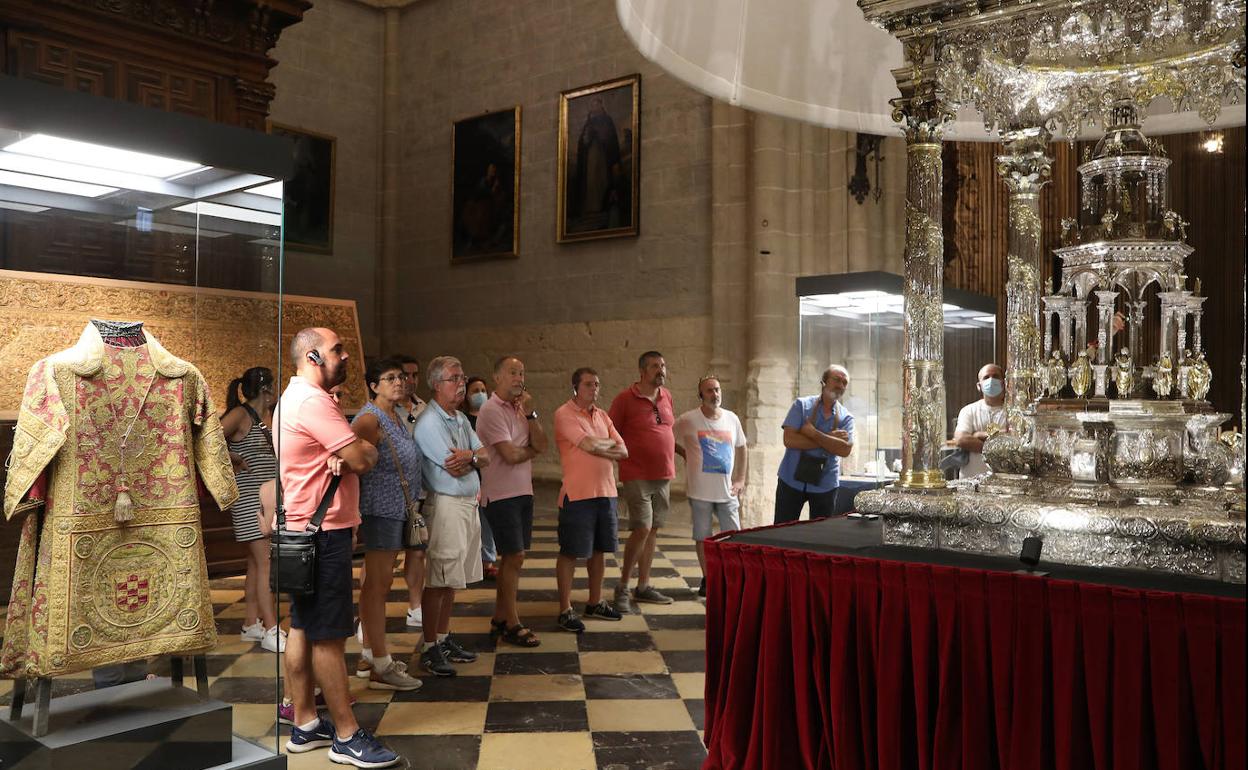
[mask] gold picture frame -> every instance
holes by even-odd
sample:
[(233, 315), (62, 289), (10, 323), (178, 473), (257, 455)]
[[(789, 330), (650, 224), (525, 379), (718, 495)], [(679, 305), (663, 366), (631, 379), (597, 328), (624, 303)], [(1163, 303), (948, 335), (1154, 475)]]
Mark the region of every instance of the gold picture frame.
[(327, 254), (333, 253), (334, 217), (336, 190), (336, 137), (270, 121), (268, 125), (270, 134), (285, 136), (293, 140), (295, 161), (294, 176), (283, 183), (283, 239), (286, 247), (298, 251)]
[[(640, 110), (641, 77), (638, 73), (561, 92), (559, 103), (557, 206), (557, 242), (563, 243), (621, 237), (634, 237), (639, 234)], [(571, 127), (576, 127), (577, 135), (571, 136)]]
[(451, 260), (452, 264), (476, 260), (519, 257), (520, 243), (521, 140), (521, 105), (454, 121), (452, 133), (451, 212)]

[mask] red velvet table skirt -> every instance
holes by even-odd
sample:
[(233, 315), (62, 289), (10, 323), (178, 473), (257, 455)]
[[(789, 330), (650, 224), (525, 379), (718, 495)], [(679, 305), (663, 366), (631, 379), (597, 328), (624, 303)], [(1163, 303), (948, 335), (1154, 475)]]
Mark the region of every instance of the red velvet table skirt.
[(1027, 575), (835, 555), (708, 540), (705, 738), (709, 753), (704, 768), (836, 768), (840, 770), (1056, 769), (1173, 770), (1245, 768), (1245, 600), (1127, 589)]

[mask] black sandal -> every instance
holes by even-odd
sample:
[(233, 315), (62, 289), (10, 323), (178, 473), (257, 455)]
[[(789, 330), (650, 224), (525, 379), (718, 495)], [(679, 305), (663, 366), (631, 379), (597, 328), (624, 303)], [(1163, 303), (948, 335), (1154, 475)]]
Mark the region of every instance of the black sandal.
[(522, 624), (518, 624), (512, 627), (506, 628), (502, 633), (502, 639), (509, 643), (520, 647), (533, 648), (540, 646), (540, 639), (534, 634), (532, 630), (526, 627)]
[(505, 619), (492, 619), (490, 623), (490, 635), (492, 639), (502, 636), (506, 633), (507, 627), (507, 623)]

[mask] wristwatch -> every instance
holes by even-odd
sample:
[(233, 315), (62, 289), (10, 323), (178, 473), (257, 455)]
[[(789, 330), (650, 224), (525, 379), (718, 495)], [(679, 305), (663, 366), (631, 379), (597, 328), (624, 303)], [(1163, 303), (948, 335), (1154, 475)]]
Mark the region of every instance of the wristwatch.
[(474, 453), (473, 453), (470, 460), (470, 464), (475, 468), (478, 466), (478, 456)]
[(526, 420), (534, 420), (538, 419), (538, 413), (536, 408), (526, 415)]

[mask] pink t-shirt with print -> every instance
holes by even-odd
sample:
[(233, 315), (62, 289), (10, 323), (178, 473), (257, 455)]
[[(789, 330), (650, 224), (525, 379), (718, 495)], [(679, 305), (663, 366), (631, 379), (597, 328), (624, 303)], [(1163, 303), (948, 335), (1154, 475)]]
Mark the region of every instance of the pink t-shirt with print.
[[(279, 471), (283, 492), (287, 531), (300, 531), (306, 527), (330, 483), (331, 475), (327, 466), (328, 457), (355, 441), (356, 437), (340, 408), (327, 391), (300, 376), (293, 376), (281, 399), (275, 414), (276, 433), (278, 437)], [(347, 529), (359, 525), (359, 477), (353, 473), (345, 473), (322, 524), (321, 530)]]

